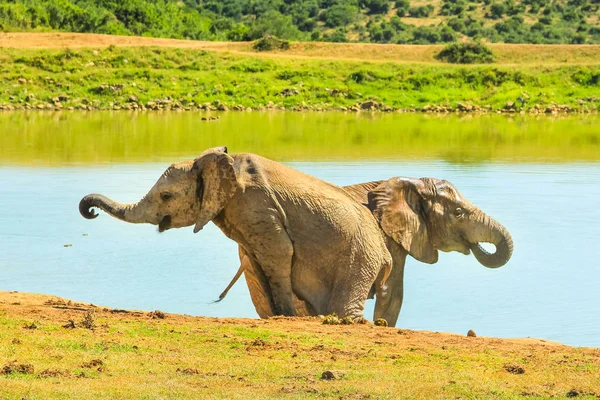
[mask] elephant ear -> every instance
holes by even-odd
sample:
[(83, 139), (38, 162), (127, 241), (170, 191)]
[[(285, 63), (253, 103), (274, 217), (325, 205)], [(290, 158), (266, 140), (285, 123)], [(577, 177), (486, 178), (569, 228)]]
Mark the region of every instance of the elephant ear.
[(199, 231), (210, 221), (218, 215), (233, 196), (239, 187), (233, 164), (233, 158), (224, 152), (213, 149), (209, 149), (201, 154), (194, 162), (192, 169), (197, 175), (197, 196), (200, 202), (200, 212), (194, 228), (194, 234)]
[(368, 202), (369, 206), (384, 232), (400, 245), (412, 256), (419, 261), (432, 264), (438, 261), (438, 252), (431, 243), (423, 211), (424, 203), (423, 191), (426, 190), (423, 181), (414, 179), (393, 178), (384, 182), (368, 193)]

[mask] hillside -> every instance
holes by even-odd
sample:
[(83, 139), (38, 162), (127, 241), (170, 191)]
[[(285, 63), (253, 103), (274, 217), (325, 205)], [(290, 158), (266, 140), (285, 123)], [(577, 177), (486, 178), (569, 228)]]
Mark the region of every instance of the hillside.
[(273, 0), (266, 1), (246, 0), (127, 0), (121, 1), (99, 0), (0, 0), (0, 31), (45, 31), (50, 30), (202, 40), (251, 41), (268, 34), (287, 39), (305, 41), (358, 42), (409, 44), (432, 44), (474, 39), (497, 43), (570, 44), (600, 43), (600, 3), (596, 0), (555, 0), (548, 2), (541, 0)]
[(379, 327), (372, 325), (323, 325), (318, 318), (277, 318), (267, 320), (193, 317), (172, 314), (114, 309), (47, 296), (13, 292), (0, 292), (0, 387), (0, 398), (17, 399), (92, 398), (96, 399), (221, 398), (233, 399), (280, 398), (392, 399), (471, 398), (572, 398), (594, 399), (600, 397), (600, 350), (592, 348), (576, 348), (536, 339), (502, 339)]
[(492, 64), (461, 66), (441, 62), (434, 57), (440, 46), (385, 45), (350, 43), (293, 43), (288, 51), (255, 52), (250, 43), (210, 42), (87, 34), (48, 33), (0, 33), (0, 62), (3, 66), (0, 81), (6, 88), (0, 95), (0, 109), (77, 110), (202, 110), (206, 111), (247, 110), (294, 110), (386, 111), (543, 113), (587, 113), (600, 111), (598, 94), (600, 45), (490, 45), (498, 61)]

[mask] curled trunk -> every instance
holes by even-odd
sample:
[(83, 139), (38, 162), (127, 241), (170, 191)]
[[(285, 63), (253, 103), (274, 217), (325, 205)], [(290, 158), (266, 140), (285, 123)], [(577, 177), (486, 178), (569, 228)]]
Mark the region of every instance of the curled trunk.
[(79, 210), (82, 216), (87, 219), (91, 219), (96, 218), (98, 214), (91, 208), (95, 207), (103, 210), (112, 216), (121, 220), (132, 223), (143, 223), (148, 221), (143, 218), (142, 208), (139, 207), (139, 203), (133, 204), (124, 204), (116, 202), (102, 195), (96, 194), (88, 194), (80, 201)]
[[(471, 250), (478, 261), (484, 266), (488, 268), (497, 268), (506, 264), (512, 256), (513, 248), (513, 243), (511, 235), (505, 227), (491, 218), (484, 216), (482, 224), (485, 234), (475, 240), (471, 241)], [(479, 243), (484, 242), (492, 243), (496, 248), (495, 252), (491, 253), (485, 250)]]

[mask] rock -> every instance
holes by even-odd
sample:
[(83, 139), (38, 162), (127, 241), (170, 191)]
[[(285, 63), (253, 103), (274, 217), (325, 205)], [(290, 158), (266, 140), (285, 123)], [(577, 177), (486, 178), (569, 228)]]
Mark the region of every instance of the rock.
[(376, 326), (380, 326), (387, 327), (388, 325), (388, 321), (382, 318), (378, 318), (378, 319), (374, 321), (374, 323)]
[(466, 111), (467, 112), (472, 111), (473, 107), (470, 105), (462, 103), (458, 103), (458, 110), (462, 111)]
[(338, 380), (342, 378), (345, 374), (345, 372), (337, 370), (327, 370), (323, 372), (321, 376), (321, 380)]
[(432, 106), (428, 104), (429, 105), (425, 105), (422, 109), (423, 112), (427, 112), (431, 111), (432, 107)]
[(136, 103), (138, 102), (138, 100), (137, 96), (133, 95), (130, 95), (128, 99), (129, 102)]
[(345, 317), (340, 321), (342, 325), (350, 325), (354, 324), (354, 319), (352, 317), (348, 316), (346, 317)]
[(26, 84), (27, 82), (28, 81), (24, 78), (18, 78), (18, 83), (22, 84)]
[(467, 332), (467, 337), (475, 337), (477, 336), (475, 331), (471, 329)]
[(293, 88), (284, 88), (279, 94), (280, 96), (285, 97), (294, 96), (299, 94), (299, 92), (297, 89)]
[(227, 106), (223, 104), (220, 104), (217, 106), (217, 110), (222, 111), (228, 111), (228, 107)]
[(515, 107), (515, 103), (513, 102), (507, 102), (505, 106), (505, 109), (514, 109)]
[(244, 111), (245, 109), (246, 108), (242, 105), (238, 104), (239, 105), (234, 106), (234, 110), (239, 111)]
[(378, 105), (378, 103), (374, 101), (367, 101), (360, 104), (360, 108), (364, 110), (370, 110), (375, 109)]

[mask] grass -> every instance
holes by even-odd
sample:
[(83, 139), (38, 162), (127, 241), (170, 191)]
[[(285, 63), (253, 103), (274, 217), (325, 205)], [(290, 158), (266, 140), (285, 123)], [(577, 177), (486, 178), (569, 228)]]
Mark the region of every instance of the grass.
[[(148, 106), (148, 102), (163, 103), (154, 107), (188, 109), (194, 109), (206, 103), (231, 107), (238, 105), (255, 109), (273, 108), (321, 110), (359, 108), (362, 103), (373, 100), (377, 109), (402, 110), (419, 109), (427, 105), (438, 105), (447, 110), (455, 110), (460, 102), (501, 111), (520, 97), (525, 103), (517, 103), (512, 112), (533, 111), (536, 104), (542, 112), (555, 105), (566, 105), (568, 111), (598, 111), (600, 100), (597, 96), (600, 82), (599, 46), (551, 46), (559, 59), (565, 55), (563, 48), (567, 48), (577, 62), (566, 65), (545, 60), (532, 64), (506, 65), (508, 55), (496, 54), (499, 64), (460, 66), (431, 62), (404, 62), (358, 61), (335, 58), (335, 46), (331, 47), (331, 58), (307, 57), (300, 53), (322, 53), (331, 44), (295, 44), (290, 52), (260, 55), (190, 48), (154, 47), (123, 47), (47, 49), (28, 49), (6, 48), (0, 55), (0, 80), (6, 89), (0, 93), (0, 104), (18, 108), (45, 108), (116, 109)], [(364, 52), (376, 53), (373, 49), (397, 49), (387, 45), (356, 45), (355, 57), (370, 60)], [(422, 54), (435, 55), (434, 46), (415, 46), (411, 51)], [(514, 62), (521, 60), (521, 53), (513, 47), (506, 47)], [(299, 46), (304, 46), (303, 51), (293, 50)]]
[[(152, 319), (150, 313), (138, 312), (116, 313), (111, 310), (79, 303), (65, 306), (63, 301), (44, 296), (2, 292), (0, 298), (0, 366), (30, 364), (34, 369), (28, 373), (0, 373), (0, 398), (29, 399), (94, 398), (100, 399), (221, 398), (332, 398), (354, 399), (377, 398), (540, 398), (547, 397), (564, 398), (576, 392), (582, 398), (594, 398), (600, 394), (600, 352), (596, 349), (574, 348), (537, 340), (505, 340), (489, 338), (468, 338), (456, 335), (401, 330), (370, 325), (324, 326), (317, 318), (256, 320), (203, 318), (166, 314), (164, 319)], [(94, 330), (82, 328), (78, 323), (83, 319), (86, 308), (95, 308), (96, 326)], [(327, 381), (320, 378), (325, 370), (342, 371), (341, 379)], [(70, 318), (77, 322), (75, 329), (62, 328)], [(38, 329), (25, 329), (34, 320)]]

